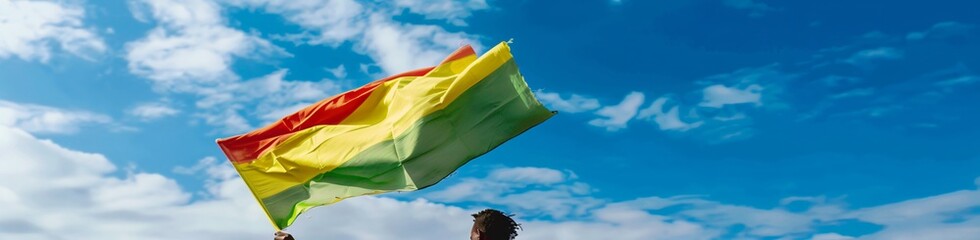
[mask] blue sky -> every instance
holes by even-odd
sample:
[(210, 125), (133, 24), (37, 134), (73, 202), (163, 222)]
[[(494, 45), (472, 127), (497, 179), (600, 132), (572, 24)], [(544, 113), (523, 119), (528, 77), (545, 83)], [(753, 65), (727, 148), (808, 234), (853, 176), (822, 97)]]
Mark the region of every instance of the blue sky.
[[(514, 54), (528, 83), (547, 106), (560, 112), (556, 117), (465, 166), (437, 186), (420, 191), (359, 198), (310, 212), (293, 227), (299, 236), (376, 239), (394, 236), (422, 239), (465, 236), (468, 211), (490, 206), (517, 213), (526, 226), (522, 235), (530, 239), (597, 239), (603, 231), (622, 232), (622, 239), (967, 239), (980, 233), (980, 155), (976, 143), (980, 84), (980, 18), (972, 11), (980, 5), (966, 0), (789, 2), (752, 0), (588, 1), (560, 4), (547, 1), (508, 0), (359, 2), (344, 0), (273, 1), (263, 0), (0, 1), (0, 124), (4, 129), (1, 159), (5, 165), (31, 163), (0, 172), (0, 200), (31, 216), (0, 213), (0, 229), (21, 229), (2, 236), (52, 239), (102, 235), (101, 229), (82, 230), (52, 219), (65, 218), (112, 223), (121, 219), (157, 219), (125, 222), (127, 233), (151, 239), (169, 237), (144, 226), (174, 226), (169, 234), (206, 234), (229, 239), (261, 239), (269, 229), (213, 140), (254, 129), (304, 105), (393, 73), (433, 65), (458, 46), (471, 43), (479, 52), (511, 38)], [(76, 204), (58, 203), (58, 213), (38, 204), (53, 199), (90, 199)], [(334, 219), (338, 215), (391, 227), (380, 230)], [(176, 220), (177, 212), (194, 217), (198, 228)], [(321, 225), (346, 226), (345, 230), (323, 231)], [(444, 225), (434, 232), (409, 230)]]

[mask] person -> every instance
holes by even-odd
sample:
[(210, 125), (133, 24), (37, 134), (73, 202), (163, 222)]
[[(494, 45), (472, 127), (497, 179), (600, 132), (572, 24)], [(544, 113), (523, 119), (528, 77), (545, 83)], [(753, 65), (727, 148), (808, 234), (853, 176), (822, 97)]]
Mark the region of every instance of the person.
[(281, 231), (277, 231), (275, 234), (275, 236), (274, 240), (295, 240), (289, 233)]
[(521, 228), (520, 224), (517, 223), (510, 217), (514, 215), (508, 215), (500, 211), (492, 209), (486, 209), (472, 215), (474, 223), (471, 229), (470, 240), (512, 240), (518, 235), (517, 230)]

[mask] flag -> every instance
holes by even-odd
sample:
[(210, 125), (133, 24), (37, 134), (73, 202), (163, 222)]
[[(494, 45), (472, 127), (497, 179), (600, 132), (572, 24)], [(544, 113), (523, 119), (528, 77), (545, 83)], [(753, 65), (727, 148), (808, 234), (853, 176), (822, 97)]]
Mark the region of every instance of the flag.
[(217, 140), (218, 144), (278, 230), (291, 225), (300, 214), (313, 207), (331, 204), (350, 197), (396, 191), (410, 191), (424, 188), (435, 184), (466, 163), (549, 118), (554, 114), (537, 101), (522, 77), (506, 43), (500, 43), (479, 58), (470, 46), (461, 47), (437, 66), (410, 71), (375, 81), (361, 87), (323, 100), (252, 132)]

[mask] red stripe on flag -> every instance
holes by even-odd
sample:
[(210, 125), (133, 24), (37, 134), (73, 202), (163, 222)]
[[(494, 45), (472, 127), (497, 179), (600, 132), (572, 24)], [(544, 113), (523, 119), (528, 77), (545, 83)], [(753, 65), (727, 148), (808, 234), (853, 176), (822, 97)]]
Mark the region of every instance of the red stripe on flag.
[(356, 110), (370, 95), (378, 86), (387, 81), (406, 76), (421, 76), (434, 69), (430, 67), (411, 71), (385, 78), (314, 104), (287, 116), (260, 129), (247, 133), (223, 139), (217, 141), (231, 162), (248, 162), (254, 160), (266, 150), (286, 139), (295, 132), (318, 125), (334, 125), (339, 123)]
[[(255, 160), (265, 151), (277, 145), (296, 132), (308, 128), (320, 125), (333, 125), (338, 124), (360, 107), (376, 88), (383, 83), (397, 78), (411, 76), (423, 76), (435, 68), (429, 67), (406, 72), (380, 79), (361, 87), (321, 101), (287, 116), (260, 129), (247, 133), (219, 140), (217, 142), (230, 161), (237, 163), (243, 163)], [(475, 54), (474, 50), (467, 44), (442, 61), (445, 63)]]

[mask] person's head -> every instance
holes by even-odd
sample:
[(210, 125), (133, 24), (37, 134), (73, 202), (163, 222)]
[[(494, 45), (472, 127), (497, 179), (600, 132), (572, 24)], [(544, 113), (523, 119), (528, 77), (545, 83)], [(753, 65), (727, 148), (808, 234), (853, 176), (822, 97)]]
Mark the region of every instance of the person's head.
[(491, 209), (487, 209), (471, 215), (474, 217), (474, 223), (471, 232), (470, 240), (509, 240), (513, 239), (518, 235), (516, 231), (520, 228), (520, 224), (516, 223), (510, 216), (513, 215), (507, 215), (497, 210)]
[(275, 236), (274, 240), (295, 240), (292, 235), (286, 232), (281, 231), (277, 231), (275, 234)]

